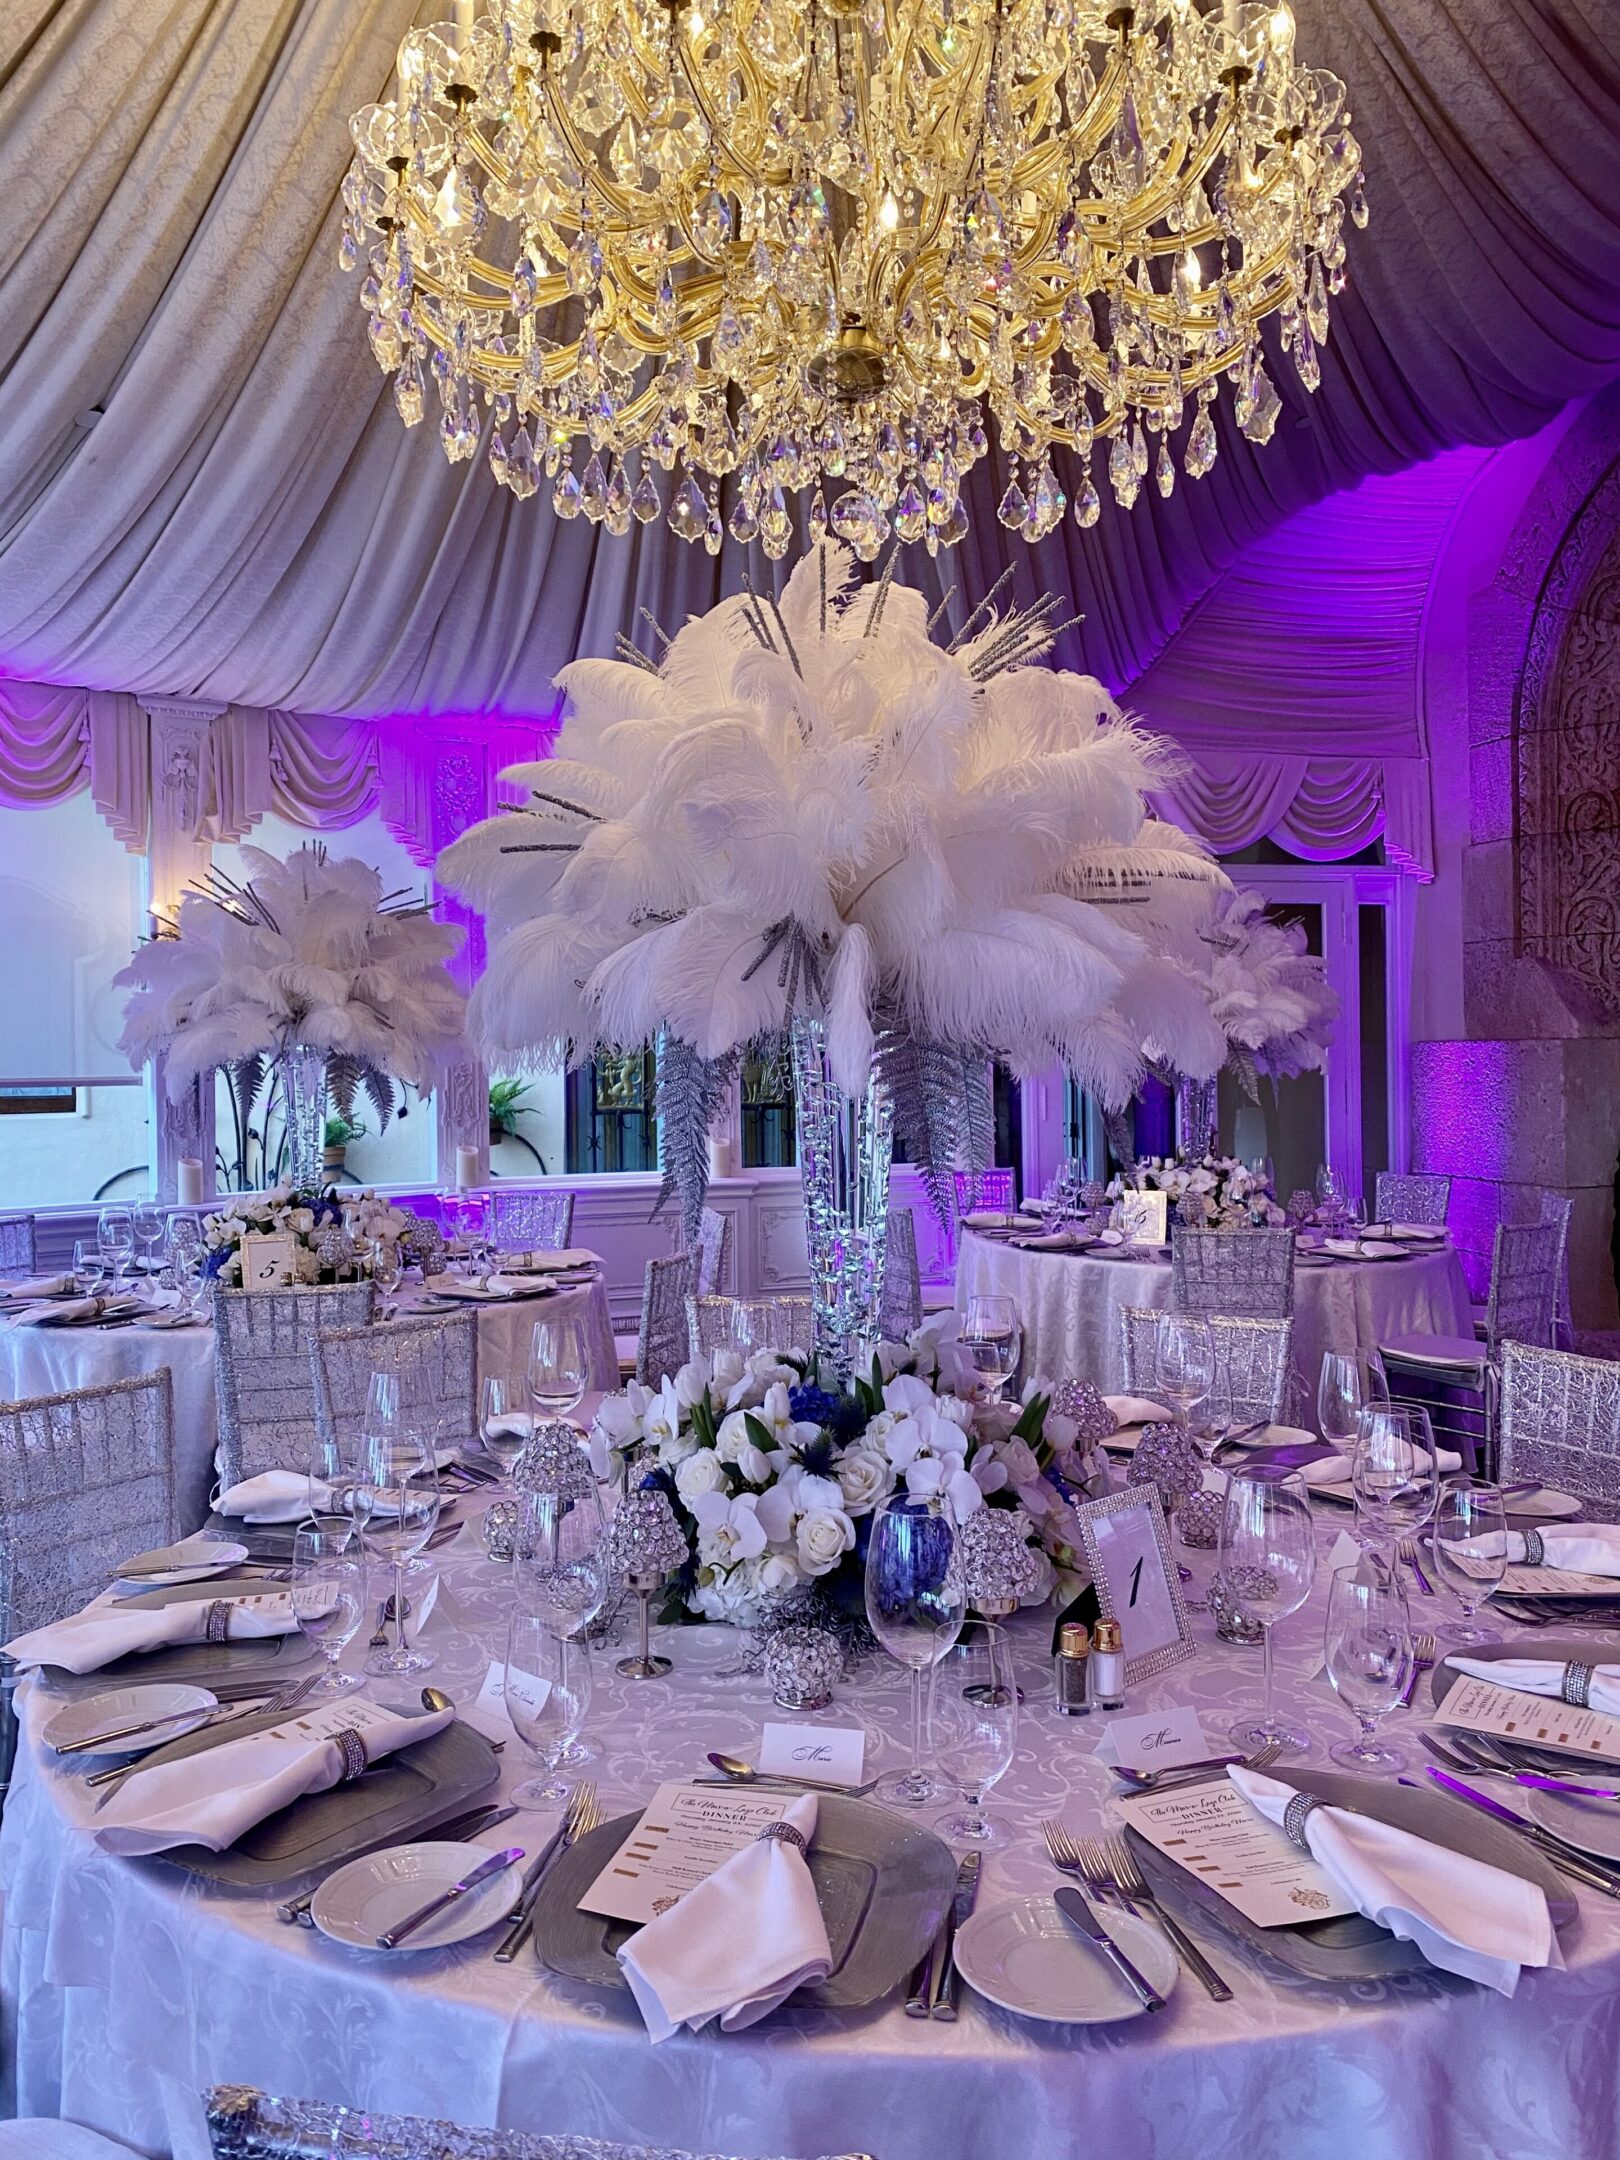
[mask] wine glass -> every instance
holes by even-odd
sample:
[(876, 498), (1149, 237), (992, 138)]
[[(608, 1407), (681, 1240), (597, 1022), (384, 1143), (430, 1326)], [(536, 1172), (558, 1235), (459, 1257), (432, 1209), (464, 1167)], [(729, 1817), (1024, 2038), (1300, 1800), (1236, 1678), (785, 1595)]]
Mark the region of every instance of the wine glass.
[(1192, 1409), (1207, 1399), (1213, 1386), (1215, 1361), (1213, 1333), (1206, 1319), (1177, 1312), (1159, 1313), (1155, 1333), (1154, 1391), (1170, 1406), (1177, 1425), (1186, 1430)]
[(299, 1630), (316, 1643), (329, 1667), (314, 1692), (321, 1694), (339, 1694), (362, 1685), (359, 1675), (340, 1673), (338, 1663), (344, 1649), (358, 1631), (364, 1606), (364, 1575), (361, 1555), (350, 1547), (350, 1530), (296, 1529), (292, 1557), (292, 1603)]
[(1436, 1631), (1447, 1641), (1463, 1645), (1476, 1645), (1498, 1639), (1498, 1630), (1476, 1621), (1475, 1614), (1502, 1582), (1507, 1564), (1507, 1529), (1504, 1498), (1499, 1486), (1458, 1478), (1447, 1483), (1439, 1493), (1430, 1542), (1437, 1574), (1462, 1609), (1462, 1620), (1444, 1624)]
[(907, 1772), (886, 1772), (874, 1789), (891, 1804), (920, 1807), (936, 1796), (938, 1784), (922, 1767), (924, 1701), (923, 1673), (940, 1660), (959, 1635), (965, 1618), (962, 1584), (950, 1567), (953, 1539), (950, 1522), (924, 1505), (902, 1496), (891, 1501), (872, 1521), (865, 1573), (865, 1602), (868, 1621), (880, 1645), (911, 1674), (911, 1766)]
[(111, 1263), (114, 1292), (121, 1288), (125, 1263), (133, 1253), (134, 1243), (133, 1218), (129, 1207), (121, 1205), (110, 1205), (101, 1209), (98, 1219), (97, 1240), (104, 1259)]
[(1407, 1765), (1402, 1751), (1376, 1739), (1378, 1721), (1404, 1701), (1413, 1673), (1414, 1652), (1407, 1599), (1394, 1572), (1374, 1554), (1366, 1553), (1356, 1566), (1338, 1571), (1331, 1581), (1325, 1623), (1324, 1654), (1326, 1674), (1338, 1697), (1356, 1718), (1360, 1729), (1357, 1739), (1336, 1743), (1329, 1750), (1332, 1760), (1351, 1770), (1397, 1773)]
[(518, 1381), (508, 1376), (490, 1375), (481, 1382), (479, 1434), (483, 1447), (501, 1469), (503, 1485), (510, 1491), (511, 1476), (533, 1433), (535, 1420), (529, 1405), (529, 1385), (526, 1377)]
[(368, 1407), (368, 1422), (361, 1439), (356, 1514), (366, 1551), (392, 1564), (396, 1639), (393, 1649), (379, 1648), (368, 1662), (367, 1671), (382, 1675), (405, 1675), (431, 1668), (434, 1656), (408, 1645), (405, 1629), (406, 1603), (404, 1576), (406, 1562), (421, 1552), (437, 1523), (441, 1505), (439, 1480), (430, 1445), (400, 1415), (397, 1374), (377, 1372), (372, 1379), (373, 1400), (392, 1404), (392, 1419)]
[(1253, 1465), (1240, 1468), (1229, 1479), (1221, 1542), (1221, 1580), (1241, 1615), (1263, 1630), (1264, 1704), (1260, 1717), (1243, 1716), (1232, 1727), (1232, 1738), (1247, 1751), (1274, 1744), (1284, 1753), (1307, 1751), (1310, 1738), (1277, 1715), (1274, 1698), (1273, 1630), (1277, 1622), (1299, 1609), (1308, 1599), (1315, 1573), (1315, 1531), (1306, 1484), (1299, 1473), (1274, 1465)]
[(517, 1807), (551, 1805), (567, 1800), (570, 1787), (556, 1775), (568, 1749), (583, 1726), (592, 1695), (592, 1673), (588, 1642), (583, 1636), (555, 1635), (539, 1615), (514, 1610), (509, 1627), (503, 1686), (505, 1706), (519, 1740), (544, 1775), (520, 1785), (506, 1796)]
[(149, 1274), (155, 1271), (156, 1253), (164, 1241), (166, 1222), (162, 1208), (153, 1199), (143, 1199), (136, 1202), (131, 1212), (131, 1221), (134, 1244), (140, 1248), (144, 1272)]
[(567, 1315), (536, 1321), (532, 1334), (527, 1373), (528, 1392), (536, 1410), (548, 1417), (565, 1417), (584, 1397), (590, 1378), (589, 1354), (583, 1325), (577, 1317)]
[(96, 1291), (105, 1281), (107, 1269), (105, 1256), (98, 1240), (80, 1237), (74, 1241), (72, 1265), (76, 1288), (83, 1294), (88, 1295)]
[(1359, 1412), (1373, 1402), (1388, 1401), (1387, 1384), (1377, 1354), (1326, 1351), (1322, 1356), (1317, 1395), (1318, 1428), (1323, 1438), (1341, 1448), (1357, 1438)]
[(997, 1293), (981, 1293), (968, 1298), (958, 1340), (971, 1359), (986, 1402), (999, 1402), (1006, 1385), (1017, 1369), (1022, 1348), (1022, 1335), (1016, 1302), (1009, 1296)]
[(1359, 1411), (1357, 1441), (1352, 1460), (1352, 1483), (1357, 1508), (1372, 1539), (1390, 1544), (1416, 1533), (1434, 1512), (1439, 1486), (1437, 1457), (1427, 1411), (1417, 1405), (1374, 1403)]
[(1014, 1757), (1018, 1719), (1018, 1695), (1009, 1640), (1001, 1626), (983, 1622), (967, 1637), (952, 1643), (934, 1669), (931, 1688), (930, 1739), (935, 1753), (945, 1755), (967, 1805), (941, 1819), (937, 1826), (943, 1837), (982, 1850), (1005, 1844), (1006, 1831), (983, 1814), (984, 1796), (1008, 1770)]

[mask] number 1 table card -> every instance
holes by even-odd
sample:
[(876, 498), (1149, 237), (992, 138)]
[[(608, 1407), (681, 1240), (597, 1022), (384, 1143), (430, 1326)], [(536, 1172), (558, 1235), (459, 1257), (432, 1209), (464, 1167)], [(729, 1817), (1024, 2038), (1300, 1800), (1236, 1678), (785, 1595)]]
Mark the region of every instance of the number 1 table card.
[(1620, 1762), (1620, 1718), (1592, 1709), (1581, 1709), (1552, 1698), (1508, 1688), (1477, 1677), (1463, 1675), (1449, 1690), (1434, 1714), (1436, 1723), (1503, 1737), (1532, 1746), (1565, 1750)]
[(1147, 1794), (1117, 1803), (1127, 1822), (1152, 1845), (1220, 1895), (1257, 1926), (1268, 1927), (1298, 1925), (1356, 1911), (1314, 1860), (1296, 1848), (1280, 1827), (1263, 1819), (1224, 1778), (1163, 1795)]
[(1152, 1485), (1137, 1485), (1084, 1504), (1076, 1509), (1082, 1542), (1102, 1614), (1120, 1622), (1128, 1683), (1135, 1684), (1194, 1654), (1195, 1650), (1158, 1492)]
[(779, 1817), (794, 1797), (780, 1792), (762, 1796), (673, 1782), (661, 1785), (633, 1830), (579, 1902), (579, 1910), (643, 1924), (671, 1907)]

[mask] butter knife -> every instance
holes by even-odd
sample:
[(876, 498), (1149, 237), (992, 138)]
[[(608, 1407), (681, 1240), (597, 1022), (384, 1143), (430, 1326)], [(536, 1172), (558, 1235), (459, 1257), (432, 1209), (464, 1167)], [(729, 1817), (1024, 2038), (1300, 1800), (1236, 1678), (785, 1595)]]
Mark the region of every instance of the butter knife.
[(1443, 1789), (1518, 1832), (1543, 1851), (1562, 1872), (1612, 1898), (1620, 1898), (1620, 1880), (1601, 1870), (1597, 1863), (1578, 1848), (1518, 1816), (1512, 1810), (1449, 1773), (1430, 1765), (1426, 1770), (1427, 1777)]
[(378, 1948), (391, 1949), (398, 1946), (406, 1937), (486, 1881), (513, 1865), (524, 1857), (524, 1848), (512, 1847), (493, 1853), (469, 1873), (437, 1896), (376, 1937)]
[(929, 2005), (931, 2016), (946, 2021), (954, 2021), (957, 2016), (957, 1976), (953, 1955), (954, 1936), (958, 1928), (971, 1914), (976, 1896), (981, 1866), (981, 1854), (971, 1853), (963, 1858), (958, 1868), (955, 1893), (950, 1914), (943, 1930), (938, 1965), (933, 1977)]
[(1162, 2010), (1166, 2002), (1098, 1921), (1083, 1895), (1073, 1886), (1065, 1885), (1055, 1891), (1054, 1900), (1060, 1912), (1093, 1947), (1107, 1958), (1146, 2011)]

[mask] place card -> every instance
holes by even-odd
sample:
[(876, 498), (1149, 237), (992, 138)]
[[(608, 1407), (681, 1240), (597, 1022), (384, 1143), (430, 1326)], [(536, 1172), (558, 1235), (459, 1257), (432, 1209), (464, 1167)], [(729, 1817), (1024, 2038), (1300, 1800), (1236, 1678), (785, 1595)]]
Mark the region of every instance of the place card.
[(1095, 1751), (1095, 1760), (1124, 1767), (1160, 1769), (1184, 1763), (1207, 1761), (1215, 1752), (1195, 1709), (1186, 1707), (1114, 1718), (1109, 1722)]
[(818, 1783), (854, 1785), (862, 1780), (866, 1736), (863, 1728), (841, 1728), (766, 1722), (763, 1728), (758, 1767), (764, 1773), (786, 1777), (806, 1777)]
[(1620, 1599), (1620, 1578), (1545, 1566), (1529, 1566), (1510, 1564), (1506, 1568), (1500, 1589), (1511, 1597), (1566, 1597)]
[(1552, 1698), (1513, 1689), (1466, 1674), (1452, 1685), (1433, 1715), (1438, 1724), (1505, 1737), (1524, 1744), (1620, 1761), (1620, 1718), (1592, 1709), (1581, 1709)]
[(661, 1785), (631, 1833), (578, 1902), (578, 1910), (642, 1924), (669, 1909), (737, 1852), (753, 1842), (767, 1825), (779, 1820), (790, 1799), (780, 1793), (763, 1796), (674, 1782)]
[[(516, 1736), (507, 1703), (505, 1663), (492, 1660), (474, 1703), (462, 1713), (464, 1720), (489, 1739), (500, 1740)], [(519, 1673), (519, 1702), (531, 1702), (537, 1710), (549, 1692), (549, 1683), (535, 1676)]]
[(1329, 1574), (1360, 1565), (1364, 1555), (1363, 1549), (1348, 1532), (1340, 1531), (1326, 1558), (1326, 1569)]
[(1293, 1845), (1280, 1827), (1260, 1816), (1225, 1778), (1171, 1793), (1140, 1795), (1117, 1803), (1127, 1822), (1152, 1845), (1220, 1895), (1253, 1923), (1262, 1927), (1290, 1926), (1348, 1914), (1356, 1910), (1314, 1860)]

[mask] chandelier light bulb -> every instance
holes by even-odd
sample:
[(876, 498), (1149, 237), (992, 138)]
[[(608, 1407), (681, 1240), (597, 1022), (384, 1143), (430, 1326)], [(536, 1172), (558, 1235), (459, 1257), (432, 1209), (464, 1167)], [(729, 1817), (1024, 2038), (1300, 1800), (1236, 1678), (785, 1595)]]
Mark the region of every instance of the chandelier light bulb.
[(1088, 523), (1099, 477), (1129, 506), (1152, 466), (1161, 493), (1210, 469), (1217, 443), (1208, 403), (1226, 386), (1238, 426), (1260, 443), (1277, 427), (1276, 347), (1309, 393), (1319, 382), (1329, 300), (1345, 283), (1345, 213), (1362, 222), (1361, 158), (1341, 82), (1295, 59), (1296, 23), (1285, 0), (930, 0), (492, 0), (455, 0), (455, 19), (410, 30), (399, 50), (397, 95), (354, 115), (341, 261), (360, 268), (370, 343), (409, 426), (438, 394), (446, 455), (486, 450), (495, 479), (521, 496), (540, 493), (613, 532), (656, 517), (712, 549), (723, 526), (779, 558), (825, 521), (868, 560), (891, 538), (950, 547), (968, 531), (963, 485), (994, 446), (1008, 471), (1002, 521), (1034, 542), (1073, 505)]

